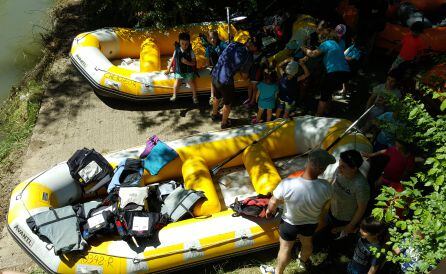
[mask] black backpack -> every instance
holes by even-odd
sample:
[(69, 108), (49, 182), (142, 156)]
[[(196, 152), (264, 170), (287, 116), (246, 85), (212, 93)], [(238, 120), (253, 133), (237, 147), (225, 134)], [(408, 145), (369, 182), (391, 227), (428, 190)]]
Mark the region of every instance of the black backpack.
[(271, 195), (264, 195), (260, 194), (252, 197), (245, 198), (243, 201), (239, 201), (237, 197), (235, 202), (229, 206), (235, 211), (231, 216), (236, 217), (240, 216), (249, 217), (266, 218), (266, 211)]
[(104, 157), (93, 149), (82, 148), (84, 149), (78, 150), (74, 153), (67, 162), (69, 168), (70, 174), (82, 187), (89, 185), (94, 185), (85, 193), (89, 194), (108, 184), (113, 176), (113, 168)]

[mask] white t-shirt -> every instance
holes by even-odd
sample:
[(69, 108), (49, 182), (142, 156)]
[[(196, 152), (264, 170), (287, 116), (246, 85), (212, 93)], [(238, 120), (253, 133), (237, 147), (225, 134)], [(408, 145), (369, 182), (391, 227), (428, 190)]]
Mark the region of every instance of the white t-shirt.
[(284, 212), (282, 216), (283, 220), (292, 225), (317, 224), (324, 204), (332, 197), (332, 187), (328, 181), (321, 179), (309, 180), (299, 177), (297, 178), (289, 178), (282, 180), (273, 192), (273, 196), (277, 199), (284, 201)]

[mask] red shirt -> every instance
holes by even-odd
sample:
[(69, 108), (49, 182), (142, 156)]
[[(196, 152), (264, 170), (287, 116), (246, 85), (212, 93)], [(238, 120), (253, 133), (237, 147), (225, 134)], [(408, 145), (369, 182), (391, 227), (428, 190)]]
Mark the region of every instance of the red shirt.
[(385, 155), (389, 156), (389, 161), (386, 166), (383, 173), (383, 177), (388, 180), (394, 182), (400, 182), (404, 175), (406, 171), (411, 172), (414, 168), (414, 157), (412, 154), (406, 157), (393, 146), (387, 149)]
[(417, 55), (421, 54), (425, 47), (423, 40), (418, 36), (413, 36), (412, 34), (408, 34), (403, 37), (402, 43), (402, 47), (400, 51), (399, 56), (406, 61), (410, 61), (414, 59)]

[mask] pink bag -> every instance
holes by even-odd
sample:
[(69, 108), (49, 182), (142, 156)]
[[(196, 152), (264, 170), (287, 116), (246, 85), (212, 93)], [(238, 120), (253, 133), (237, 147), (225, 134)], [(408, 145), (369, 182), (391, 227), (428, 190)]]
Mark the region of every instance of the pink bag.
[(146, 146), (144, 150), (139, 157), (142, 159), (142, 158), (146, 158), (149, 154), (153, 148), (157, 143), (159, 140), (159, 138), (155, 135), (154, 135), (149, 138), (148, 138), (146, 142)]

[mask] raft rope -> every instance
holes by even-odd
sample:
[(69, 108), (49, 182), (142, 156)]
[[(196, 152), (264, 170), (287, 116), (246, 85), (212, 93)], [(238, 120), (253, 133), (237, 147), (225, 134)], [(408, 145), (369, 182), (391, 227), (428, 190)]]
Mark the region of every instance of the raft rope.
[(189, 252), (194, 252), (203, 251), (214, 247), (239, 241), (240, 240), (253, 240), (256, 238), (265, 234), (273, 232), (279, 228), (274, 226), (271, 230), (259, 232), (249, 236), (243, 235), (239, 237), (231, 239), (228, 239), (208, 244), (202, 246), (198, 248), (192, 247), (186, 250), (180, 250), (172, 251), (145, 257), (143, 258), (131, 257), (115, 255), (99, 252), (91, 251), (87, 253), (91, 254), (101, 255), (132, 260), (132, 262), (136, 264), (140, 262), (166, 257), (168, 256), (181, 254)]

